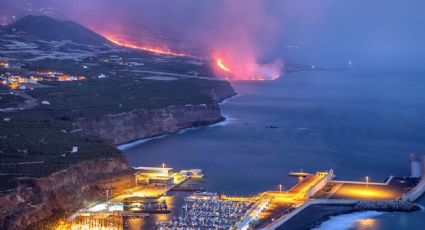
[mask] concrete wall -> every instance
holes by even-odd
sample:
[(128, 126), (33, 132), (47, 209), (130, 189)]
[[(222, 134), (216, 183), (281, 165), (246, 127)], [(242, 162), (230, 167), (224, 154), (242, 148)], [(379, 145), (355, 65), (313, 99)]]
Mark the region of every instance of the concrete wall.
[(404, 193), (402, 196), (402, 200), (405, 201), (415, 201), (421, 197), (425, 192), (425, 178), (423, 177), (422, 177), (420, 182), (414, 188), (408, 192)]
[(418, 160), (421, 164), (420, 166), (422, 170), (421, 180), (420, 181), (413, 189), (406, 193), (402, 195), (402, 200), (407, 201), (414, 201), (420, 198), (425, 192), (425, 157), (423, 156), (419, 157), (418, 156)]
[(384, 183), (376, 182), (367, 182), (366, 184), (366, 181), (345, 181), (337, 180), (331, 181), (335, 183), (346, 184), (352, 184), (367, 185), (365, 184), (372, 185), (387, 185), (393, 180), (394, 176), (392, 174)]
[(307, 193), (307, 197), (310, 198), (313, 196), (324, 187), (325, 187), (327, 183), (331, 181), (335, 176), (333, 172), (333, 170), (330, 170), (326, 176), (318, 183), (310, 189)]
[(305, 203), (290, 213), (276, 220), (273, 224), (261, 229), (262, 230), (273, 230), (284, 224), (286, 222), (295, 216), (308, 207), (312, 205), (323, 204), (354, 204), (359, 201), (358, 200), (354, 200), (336, 199), (325, 199), (321, 200), (312, 200)]

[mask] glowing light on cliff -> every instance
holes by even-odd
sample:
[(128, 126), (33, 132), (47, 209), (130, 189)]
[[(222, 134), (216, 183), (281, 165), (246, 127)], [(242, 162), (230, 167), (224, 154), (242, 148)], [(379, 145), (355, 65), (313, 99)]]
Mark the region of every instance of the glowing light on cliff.
[(108, 35), (102, 35), (111, 42), (117, 45), (129, 48), (134, 49), (142, 50), (158, 54), (164, 55), (177, 56), (182, 57), (189, 56), (191, 55), (187, 54), (176, 52), (170, 50), (157, 47), (144, 46), (132, 44), (128, 42), (120, 40), (117, 39), (112, 36)]

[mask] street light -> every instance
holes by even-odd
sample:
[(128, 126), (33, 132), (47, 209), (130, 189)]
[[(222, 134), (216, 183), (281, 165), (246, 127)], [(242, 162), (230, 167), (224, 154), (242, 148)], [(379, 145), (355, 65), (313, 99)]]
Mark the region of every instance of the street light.
[(162, 163), (162, 168), (165, 168), (165, 163)]
[(368, 187), (369, 179), (369, 177), (367, 176), (365, 177), (366, 181), (366, 187)]
[(283, 185), (279, 184), (279, 188), (280, 194), (282, 191), (282, 186)]

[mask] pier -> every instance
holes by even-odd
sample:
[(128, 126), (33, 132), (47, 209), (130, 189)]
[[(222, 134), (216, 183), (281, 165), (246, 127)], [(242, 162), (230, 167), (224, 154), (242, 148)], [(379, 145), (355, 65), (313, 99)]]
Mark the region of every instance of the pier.
[[(265, 230), (280, 229), (291, 229), (288, 224), (294, 219), (302, 219), (301, 215), (313, 206), (328, 205), (332, 206), (349, 207), (347, 210), (357, 211), (366, 210), (391, 211), (404, 211), (408, 212), (418, 210), (418, 208), (413, 202), (423, 195), (425, 191), (425, 157), (415, 157), (411, 162), (411, 176), (397, 177), (391, 176), (383, 183), (370, 182), (367, 176), (364, 181), (343, 181), (333, 180), (334, 175), (329, 174), (321, 176), (326, 179), (320, 180), (313, 176), (308, 176), (282, 196), (282, 203), (277, 202), (272, 200), (268, 208), (272, 207), (272, 213), (268, 215), (272, 217), (274, 208), (274, 215), (278, 215), (278, 209), (281, 213), (278, 217), (272, 218), (268, 217), (261, 219), (261, 214), (256, 228)], [(292, 177), (298, 174), (291, 173)], [(275, 194), (278, 192), (272, 192), (271, 194)], [(290, 195), (291, 191), (295, 195)]]
[[(155, 214), (167, 214), (171, 212), (167, 207), (166, 201), (162, 198), (169, 192), (175, 190), (180, 190), (178, 187), (184, 185), (183, 191), (197, 191), (201, 189), (197, 183), (185, 185), (189, 181), (197, 181), (202, 180), (204, 176), (202, 170), (198, 169), (193, 169), (183, 170), (179, 172), (172, 172), (172, 168), (167, 168), (163, 163), (162, 167), (135, 167), (135, 180), (136, 187), (126, 190), (123, 194), (107, 199), (107, 201), (96, 205), (89, 208), (83, 209), (71, 215), (63, 225), (70, 225), (70, 228), (79, 230), (96, 228), (97, 229), (115, 229), (119, 230), (123, 229), (123, 223), (125, 219), (140, 219), (148, 217)], [(109, 190), (105, 192), (109, 195)]]
[[(267, 191), (251, 197), (236, 197), (220, 195), (213, 193), (197, 192), (190, 196), (185, 198), (185, 204), (182, 208), (184, 215), (168, 220), (163, 220), (157, 223), (158, 229), (191, 228), (242, 229), (262, 229), (266, 230), (279, 229), (292, 229), (300, 223), (305, 224), (305, 219), (313, 220), (322, 216), (365, 210), (390, 211), (400, 211), (409, 212), (419, 209), (413, 202), (419, 198), (425, 191), (425, 157), (415, 157), (411, 162), (411, 176), (390, 176), (383, 182), (372, 181), (366, 176), (364, 181), (357, 181), (335, 180), (334, 170), (322, 171), (314, 173), (302, 172), (290, 172), (289, 176), (299, 177), (298, 183), (286, 190), (279, 186), (279, 190)], [(76, 229), (81, 229), (85, 226), (115, 227), (121, 225), (124, 219), (145, 218), (158, 213), (169, 213), (165, 200), (160, 200), (164, 195), (193, 179), (202, 179), (203, 175), (202, 170), (183, 170), (178, 173), (173, 173), (171, 168), (162, 167), (138, 167), (135, 175), (137, 187), (111, 199), (106, 203), (100, 204), (88, 209), (84, 209), (77, 213), (69, 220)], [(182, 189), (192, 188), (187, 186)]]

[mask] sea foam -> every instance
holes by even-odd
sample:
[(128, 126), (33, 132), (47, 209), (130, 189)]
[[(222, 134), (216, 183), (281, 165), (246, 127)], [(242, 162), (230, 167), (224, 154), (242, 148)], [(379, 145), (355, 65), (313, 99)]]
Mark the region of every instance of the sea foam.
[[(207, 128), (219, 127), (228, 125), (236, 121), (237, 119), (232, 117), (228, 115), (223, 115), (224, 119), (223, 121), (213, 124), (207, 126), (193, 127), (183, 129), (176, 133), (177, 134), (183, 134), (187, 132), (188, 131), (200, 129)], [(122, 151), (129, 149), (147, 142), (159, 139), (161, 139), (174, 134), (166, 134), (154, 137), (137, 140), (129, 143), (118, 145), (117, 148)]]
[(366, 211), (362, 212), (357, 212), (349, 214), (337, 215), (339, 216), (331, 217), (329, 220), (322, 223), (316, 228), (313, 229), (315, 230), (347, 230), (352, 228), (355, 227), (357, 222), (363, 220), (381, 215), (383, 214), (383, 212), (371, 211)]

